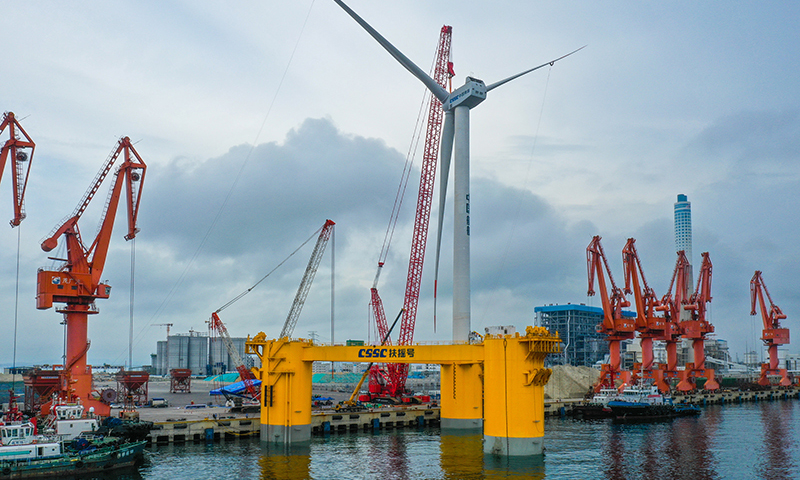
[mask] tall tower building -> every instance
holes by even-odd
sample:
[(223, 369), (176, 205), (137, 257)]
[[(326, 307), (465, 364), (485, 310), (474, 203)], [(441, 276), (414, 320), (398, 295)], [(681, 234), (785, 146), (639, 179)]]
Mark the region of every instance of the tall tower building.
[[(690, 265), (688, 269), (685, 295), (687, 299), (693, 293), (694, 283), (693, 277), (692, 238), (691, 204), (686, 194), (677, 194), (677, 201), (674, 205), (674, 218), (675, 240), (676, 253), (683, 250)], [(683, 310), (681, 314), (681, 320), (686, 320), (690, 319), (690, 311)]]
[(677, 201), (674, 205), (674, 218), (675, 240), (676, 252), (684, 250), (690, 265), (693, 261), (692, 252), (692, 232), (691, 209), (691, 202), (689, 202), (686, 194), (677, 194)]

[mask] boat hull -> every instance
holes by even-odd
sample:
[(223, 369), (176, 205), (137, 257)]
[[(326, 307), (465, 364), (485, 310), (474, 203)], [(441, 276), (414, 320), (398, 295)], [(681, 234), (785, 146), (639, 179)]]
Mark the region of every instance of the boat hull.
[(106, 471), (133, 466), (143, 461), (146, 441), (124, 443), (111, 447), (106, 447), (87, 453), (67, 453), (57, 457), (0, 462), (0, 479), (51, 478), (62, 476), (82, 475)]

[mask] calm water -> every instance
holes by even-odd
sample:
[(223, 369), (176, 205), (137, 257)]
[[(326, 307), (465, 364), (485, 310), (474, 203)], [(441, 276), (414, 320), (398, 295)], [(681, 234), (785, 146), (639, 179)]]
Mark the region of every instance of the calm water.
[(306, 447), (287, 450), (263, 448), (258, 440), (232, 441), (206, 445), (164, 446), (150, 448), (149, 461), (126, 479), (251, 479), (469, 479), (529, 478), (534, 479), (754, 479), (800, 479), (800, 400), (749, 404), (706, 407), (699, 418), (682, 418), (660, 423), (634, 424), (614, 424), (607, 420), (591, 422), (557, 418), (548, 419), (546, 425), (546, 454), (538, 460), (512, 460), (482, 455), (481, 436), (442, 436), (438, 429), (389, 431), (376, 434), (355, 434), (314, 438)]

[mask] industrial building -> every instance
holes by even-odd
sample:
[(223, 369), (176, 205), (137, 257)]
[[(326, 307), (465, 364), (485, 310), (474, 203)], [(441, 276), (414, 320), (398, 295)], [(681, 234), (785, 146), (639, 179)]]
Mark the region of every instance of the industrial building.
[[(535, 307), (536, 325), (547, 328), (551, 332), (558, 333), (563, 342), (563, 353), (559, 355), (549, 355), (547, 361), (552, 364), (564, 364), (578, 366), (594, 366), (596, 362), (602, 361), (609, 350), (606, 335), (597, 331), (597, 325), (603, 322), (603, 308), (588, 306), (580, 304), (552, 305)], [(625, 316), (634, 317), (635, 313), (624, 311)]]

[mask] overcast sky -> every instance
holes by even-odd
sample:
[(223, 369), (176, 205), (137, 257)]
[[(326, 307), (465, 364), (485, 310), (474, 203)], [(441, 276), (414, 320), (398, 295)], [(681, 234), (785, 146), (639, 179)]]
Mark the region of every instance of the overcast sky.
[[(331, 252), (335, 250), (335, 340), (367, 339), (369, 290), (422, 100), (424, 89), (331, 0), (287, 2), (35, 1), (6, 4), (2, 16), (14, 34), (4, 36), (5, 67), (0, 82), (0, 110), (14, 112), (37, 145), (26, 198), (27, 219), (21, 224), (17, 365), (61, 362), (63, 332), (59, 313), (34, 309), (36, 268), (51, 266), (39, 242), (76, 204), (120, 136), (130, 136), (148, 167), (135, 246), (134, 365), (147, 364), (169, 322), (173, 332), (206, 331), (209, 314), (258, 281), (331, 218), (337, 225), (294, 335), (331, 337)], [(620, 251), (629, 237), (635, 237), (647, 278), (660, 297), (667, 290), (675, 260), (672, 206), (680, 192), (692, 201), (695, 270), (707, 250), (714, 265), (710, 319), (735, 356), (760, 344), (761, 319), (750, 315), (749, 280), (758, 268), (795, 339), (788, 351), (800, 352), (798, 169), (800, 154), (800, 49), (795, 30), (800, 4), (789, 2), (455, 2), (350, 0), (349, 5), (427, 72), (431, 64), (442, 24), (453, 25), (454, 88), (470, 75), (491, 83), (588, 44), (581, 52), (495, 90), (471, 113), (472, 328), (480, 332), (488, 325), (533, 325), (535, 305), (573, 302), (600, 306), (599, 297), (588, 297), (585, 250), (593, 235), (600, 235), (618, 285), (623, 283)], [(130, 309), (131, 243), (124, 241), (122, 205), (103, 277), (114, 287), (110, 299), (97, 301), (101, 314), (89, 318), (90, 364), (127, 362)], [(232, 336), (279, 333), (314, 245), (312, 241), (244, 298), (221, 313)], [(420, 154), (379, 287), (390, 318), (402, 307)], [(429, 241), (415, 340), (449, 340), (451, 252), (445, 242), (437, 330), (432, 322), (432, 245)], [(18, 231), (1, 228), (2, 364), (12, 364)], [(0, 184), (0, 217), (12, 218), (11, 177), (7, 169)], [(100, 207), (81, 219), (84, 238), (93, 238)]]

